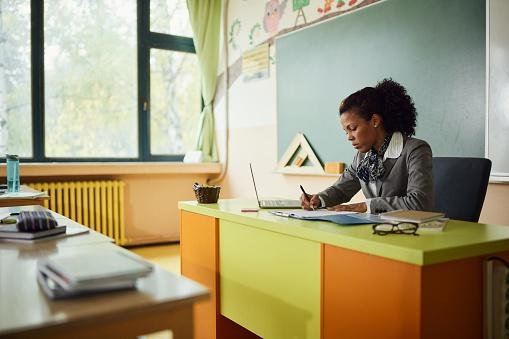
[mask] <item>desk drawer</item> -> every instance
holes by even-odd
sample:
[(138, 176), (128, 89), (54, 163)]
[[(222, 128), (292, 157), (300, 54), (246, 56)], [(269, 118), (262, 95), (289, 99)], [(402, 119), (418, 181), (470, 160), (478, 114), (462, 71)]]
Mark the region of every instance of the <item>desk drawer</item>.
[(244, 327), (264, 338), (320, 338), (320, 244), (315, 242), (285, 235), (227, 221), (221, 219), (220, 224), (219, 256), (220, 264), (220, 310), (222, 314)]

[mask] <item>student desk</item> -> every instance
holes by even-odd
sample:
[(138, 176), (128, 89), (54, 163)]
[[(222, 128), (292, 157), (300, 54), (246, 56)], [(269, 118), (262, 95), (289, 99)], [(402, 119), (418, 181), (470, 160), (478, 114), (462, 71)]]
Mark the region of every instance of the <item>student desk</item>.
[[(175, 338), (192, 338), (193, 332), (192, 304), (197, 300), (205, 299), (209, 293), (204, 287), (190, 280), (165, 271), (156, 266), (153, 273), (146, 277), (138, 280), (136, 290), (128, 290), (89, 295), (77, 298), (54, 301), (46, 297), (36, 281), (36, 260), (55, 254), (64, 255), (92, 252), (99, 250), (125, 250), (111, 243), (111, 239), (94, 231), (87, 234), (29, 244), (0, 242), (0, 338), (135, 338), (136, 336), (166, 329), (171, 329)], [(73, 222), (64, 217), (59, 216), (68, 224)], [(23, 209), (43, 208), (30, 206)], [(1, 213), (8, 208), (0, 208)]]
[(200, 338), (255, 337), (253, 333), (265, 338), (481, 338), (483, 333), (483, 259), (492, 254), (509, 260), (509, 227), (456, 221), (449, 221), (444, 232), (428, 233), (420, 232), (420, 236), (400, 235), (374, 236), (371, 225), (343, 226), (327, 222), (299, 220), (275, 216), (264, 210), (255, 213), (241, 212), (241, 208), (257, 206), (255, 200), (233, 200), (221, 200), (216, 204), (199, 204), (195, 202), (180, 202), (181, 216), (181, 256), (182, 274), (202, 283), (213, 291), (210, 301), (196, 305), (194, 322), (204, 327), (195, 329)]

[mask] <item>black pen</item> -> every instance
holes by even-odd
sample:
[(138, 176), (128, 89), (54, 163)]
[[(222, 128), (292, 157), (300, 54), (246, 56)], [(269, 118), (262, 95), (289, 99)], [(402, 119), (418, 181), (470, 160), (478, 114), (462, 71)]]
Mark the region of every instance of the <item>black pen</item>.
[[(309, 203), (310, 203), (310, 199), (308, 194), (305, 191), (302, 185), (299, 185), (301, 190), (303, 193), (305, 197), (308, 202)], [(314, 206), (312, 206), (310, 207), (314, 210), (315, 209)]]

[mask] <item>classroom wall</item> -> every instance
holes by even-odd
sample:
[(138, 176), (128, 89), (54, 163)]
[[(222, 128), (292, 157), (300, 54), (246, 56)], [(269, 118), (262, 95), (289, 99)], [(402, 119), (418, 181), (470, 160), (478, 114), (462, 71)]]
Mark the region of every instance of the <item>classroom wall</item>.
[[(135, 245), (153, 243), (180, 241), (180, 214), (178, 208), (178, 201), (185, 200), (196, 200), (192, 189), (193, 183), (198, 182), (204, 183), (210, 176), (219, 172), (218, 166), (205, 166), (208, 168), (188, 168), (178, 169), (179, 165), (174, 166), (161, 164), (146, 165), (142, 164), (118, 165), (98, 164), (99, 169), (92, 167), (82, 169), (77, 165), (79, 174), (69, 168), (57, 169), (45, 166), (41, 172), (26, 164), (22, 164), (21, 169), (22, 184), (48, 182), (88, 181), (109, 180), (120, 180), (125, 183), (124, 190), (124, 207), (125, 237), (126, 245)], [(5, 174), (5, 165), (0, 170), (0, 176)], [(63, 207), (59, 213), (65, 214)], [(37, 165), (41, 170), (44, 165)]]
[[(277, 107), (276, 79), (275, 74), (277, 63), (274, 45), (270, 44), (269, 53), (271, 59), (268, 78), (244, 82), (238, 66), (242, 53), (261, 43), (269, 41), (280, 32), (290, 31), (295, 25), (297, 13), (292, 10), (292, 1), (276, 0), (265, 1), (253, 0), (230, 0), (227, 11), (227, 24), (226, 41), (228, 45), (228, 56), (227, 61), (230, 71), (230, 84), (228, 88), (228, 98), (218, 92), (216, 105), (218, 141), (222, 159), (225, 153), (225, 125), (229, 125), (229, 162), (227, 175), (222, 183), (222, 198), (255, 198), (250, 178), (248, 163), (252, 162), (260, 195), (266, 196), (282, 196), (297, 197), (299, 193), (298, 185), (302, 184), (310, 192), (319, 191), (334, 181), (334, 177), (306, 176), (293, 176), (274, 173), (278, 162), (277, 149)], [(481, 216), (481, 222), (509, 225), (509, 210), (501, 207), (509, 205), (509, 185), (501, 184), (490, 184)], [(346, 1), (342, 8), (335, 7), (341, 1), (334, 1), (330, 10), (323, 14), (324, 1), (310, 0), (309, 6), (302, 8), (308, 22), (316, 21), (322, 18), (329, 18), (339, 14), (343, 15), (356, 6), (368, 5), (376, 1), (368, 0)], [(282, 15), (279, 20), (274, 20), (265, 24), (269, 31), (264, 29), (264, 17), (266, 10), (271, 11), (276, 7)], [(229, 122), (225, 123), (225, 107), (229, 109)], [(307, 53), (321, 53), (312, 50), (313, 46), (311, 41)], [(358, 194), (353, 201), (362, 201), (362, 194)], [(337, 120), (338, 128), (336, 133), (342, 133)]]

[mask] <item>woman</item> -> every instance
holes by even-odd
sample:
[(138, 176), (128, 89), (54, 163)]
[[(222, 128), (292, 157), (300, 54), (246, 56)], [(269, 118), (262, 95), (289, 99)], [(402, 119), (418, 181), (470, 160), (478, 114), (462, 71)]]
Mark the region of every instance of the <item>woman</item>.
[[(430, 146), (424, 141), (414, 138), (417, 114), (412, 100), (408, 95), (405, 88), (391, 79), (384, 79), (374, 87), (366, 87), (352, 94), (342, 101), (339, 110), (341, 125), (353, 147), (358, 151), (351, 164), (334, 184), (316, 195), (301, 195), (301, 207), (308, 210), (322, 207), (326, 207), (332, 210), (377, 213), (398, 209), (419, 210), (433, 210), (433, 201), (432, 152)], [(360, 189), (364, 192), (366, 202), (346, 204)]]

